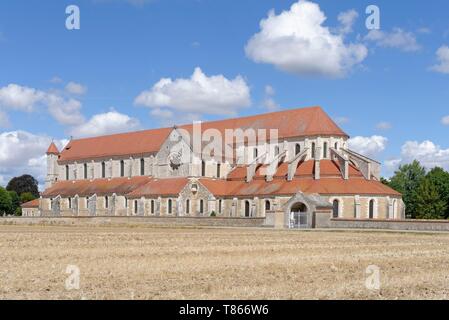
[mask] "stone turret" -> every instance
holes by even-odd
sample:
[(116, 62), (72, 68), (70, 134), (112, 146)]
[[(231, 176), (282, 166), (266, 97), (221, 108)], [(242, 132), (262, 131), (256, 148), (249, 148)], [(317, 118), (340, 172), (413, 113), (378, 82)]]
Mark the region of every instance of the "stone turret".
[(46, 188), (50, 188), (57, 180), (58, 176), (58, 166), (57, 162), (59, 154), (59, 151), (54, 142), (52, 142), (49, 147), (46, 153), (47, 159), (47, 174), (46, 178), (45, 185)]

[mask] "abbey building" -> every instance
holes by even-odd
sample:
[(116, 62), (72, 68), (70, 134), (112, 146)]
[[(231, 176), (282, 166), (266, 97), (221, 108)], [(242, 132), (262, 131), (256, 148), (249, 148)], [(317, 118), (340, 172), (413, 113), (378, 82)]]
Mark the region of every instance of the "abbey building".
[(173, 216), (263, 218), (272, 219), (274, 212), (281, 216), (285, 227), (313, 227), (313, 213), (325, 209), (331, 219), (351, 218), (366, 219), (401, 219), (404, 215), (404, 206), (400, 194), (380, 182), (380, 163), (348, 149), (348, 137), (319, 106), (224, 120), (81, 139), (73, 139), (60, 151), (52, 142), (47, 152), (47, 168), (46, 189), (42, 194), (36, 214), (43, 216)]

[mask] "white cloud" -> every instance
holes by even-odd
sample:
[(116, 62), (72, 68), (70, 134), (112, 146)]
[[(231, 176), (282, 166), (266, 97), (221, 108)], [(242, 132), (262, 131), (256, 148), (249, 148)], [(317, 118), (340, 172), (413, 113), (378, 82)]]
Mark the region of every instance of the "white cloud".
[(36, 89), (22, 86), (15, 84), (9, 84), (8, 86), (0, 88), (0, 106), (7, 108), (29, 112), (33, 111), (35, 104), (41, 101), (45, 97), (45, 93)]
[(78, 126), (73, 127), (71, 130), (71, 134), (76, 137), (97, 136), (102, 135), (122, 132), (134, 130), (140, 127), (140, 124), (138, 120), (127, 115), (111, 110), (110, 112), (95, 115), (88, 121)]
[[(47, 136), (36, 135), (25, 131), (12, 131), (0, 133), (0, 183), (4, 185), (13, 177), (25, 174), (30, 174), (36, 178), (42, 186), (45, 179), (46, 171), (46, 166), (45, 153), (52, 140)], [(67, 144), (68, 140), (54, 140), (60, 150)]]
[(443, 149), (431, 141), (427, 140), (420, 143), (416, 141), (408, 141), (402, 146), (401, 151), (401, 157), (402, 163), (408, 163), (416, 159), (424, 166), (429, 169), (438, 166), (445, 168), (447, 170), (449, 170), (449, 149)]
[(388, 122), (382, 121), (383, 122), (379, 122), (376, 126), (377, 129), (382, 130), (388, 130), (392, 128), (392, 124)]
[(265, 95), (271, 96), (275, 95), (275, 92), (274, 88), (270, 85), (266, 85), (264, 89)]
[(449, 125), (449, 115), (444, 117), (441, 119), (442, 124), (445, 125)]
[(430, 70), (446, 74), (449, 74), (449, 47), (447, 46), (441, 46), (437, 51), (436, 53), (438, 62), (439, 63), (435, 65), (431, 67), (430, 66)]
[(69, 82), (65, 87), (65, 89), (68, 93), (76, 95), (84, 95), (87, 91), (87, 87), (81, 84), (74, 82)]
[(249, 106), (251, 102), (250, 99), (250, 90), (244, 79), (240, 75), (231, 81), (222, 75), (208, 76), (204, 74), (200, 68), (196, 68), (191, 78), (187, 79), (180, 78), (173, 80), (169, 78), (161, 78), (150, 90), (144, 91), (137, 96), (135, 100), (135, 105), (141, 105), (157, 109), (166, 108), (178, 112), (225, 115), (232, 115), (236, 114), (238, 109)]
[[(362, 62), (366, 58), (368, 51), (363, 44), (345, 44), (343, 34), (333, 34), (328, 27), (323, 26), (326, 17), (317, 4), (305, 0), (301, 0), (292, 5), (289, 11), (284, 11), (277, 16), (273, 9), (268, 13), (268, 17), (260, 22), (260, 32), (252, 36), (245, 48), (246, 55), (255, 62), (272, 64), (283, 71), (300, 75), (321, 75), (333, 77), (343, 76), (355, 66)], [(347, 13), (340, 16), (340, 21), (344, 21), (349, 26), (352, 18)]]
[(388, 140), (386, 137), (374, 135), (370, 137), (357, 136), (348, 140), (349, 148), (363, 155), (370, 157), (375, 157), (380, 153), (385, 150)]
[(399, 49), (406, 52), (411, 52), (420, 50), (421, 46), (417, 43), (415, 35), (411, 32), (407, 32), (399, 28), (395, 28), (390, 32), (386, 32), (379, 30), (371, 30), (364, 38), (365, 40), (374, 42), (377, 46), (382, 47)]
[(353, 9), (343, 12), (341, 12), (338, 16), (338, 21), (339, 21), (341, 25), (340, 30), (341, 33), (345, 34), (353, 32), (352, 28), (355, 21), (358, 17), (358, 13)]
[(0, 88), (0, 105), (7, 109), (20, 110), (20, 111), (31, 112), (35, 111), (37, 105), (46, 106), (50, 115), (60, 123), (66, 125), (77, 125), (85, 121), (80, 112), (81, 108), (81, 102), (74, 99), (68, 99), (57, 93), (46, 92), (44, 91), (15, 84), (10, 84), (7, 86)]
[(73, 99), (65, 99), (60, 96), (53, 94), (48, 94), (45, 100), (47, 104), (50, 115), (60, 123), (64, 125), (79, 125), (85, 121), (83, 116), (80, 111), (82, 106), (80, 101)]
[(274, 100), (273, 96), (275, 95), (275, 91), (273, 87), (270, 85), (266, 85), (264, 90), (265, 94), (265, 95), (263, 103), (264, 106), (268, 111), (273, 112), (279, 110), (280, 108), (279, 104)]

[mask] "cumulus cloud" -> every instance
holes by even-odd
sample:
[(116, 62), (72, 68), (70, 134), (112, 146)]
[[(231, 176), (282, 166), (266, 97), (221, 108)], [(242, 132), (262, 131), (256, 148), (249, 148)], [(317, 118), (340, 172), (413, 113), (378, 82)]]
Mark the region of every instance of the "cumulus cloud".
[(382, 130), (388, 130), (392, 128), (392, 124), (388, 122), (382, 121), (383, 122), (379, 122), (376, 126), (377, 129)]
[(81, 113), (81, 102), (75, 99), (64, 99), (63, 97), (53, 94), (48, 94), (45, 99), (50, 115), (61, 124), (66, 125), (78, 125), (86, 120)]
[[(44, 183), (46, 172), (46, 166), (45, 153), (52, 140), (47, 136), (34, 134), (24, 131), (12, 131), (0, 133), (0, 183), (4, 185), (13, 177), (25, 174), (31, 174), (38, 180), (41, 187)], [(54, 140), (60, 150), (67, 144), (68, 140)]]
[(380, 153), (385, 150), (388, 140), (386, 137), (374, 135), (370, 137), (357, 136), (348, 140), (349, 148), (363, 155), (370, 157), (375, 157)]
[(3, 108), (28, 112), (32, 112), (36, 110), (36, 106), (46, 106), (50, 115), (61, 124), (68, 125), (75, 125), (84, 121), (84, 119), (80, 112), (81, 106), (81, 102), (74, 99), (68, 99), (57, 93), (48, 92), (14, 84), (10, 84), (5, 87), (0, 88), (0, 104)]
[(249, 106), (251, 104), (250, 97), (250, 90), (244, 79), (239, 75), (231, 81), (222, 75), (206, 76), (198, 66), (194, 71), (193, 75), (188, 79), (181, 78), (173, 80), (169, 78), (161, 78), (151, 89), (141, 92), (135, 99), (135, 104), (157, 109), (163, 108), (178, 112), (206, 114), (227, 115), (235, 115), (240, 108)]
[(5, 87), (0, 88), (0, 106), (7, 108), (29, 112), (33, 111), (35, 105), (39, 102), (45, 97), (45, 93), (36, 89), (18, 85), (16, 84), (10, 84)]
[(265, 95), (263, 103), (264, 107), (269, 111), (272, 112), (279, 110), (280, 108), (279, 104), (274, 100), (273, 96), (275, 95), (275, 91), (273, 87), (270, 85), (266, 85), (264, 91)]
[(344, 34), (351, 33), (352, 31), (353, 25), (355, 21), (358, 17), (358, 13), (353, 9), (343, 12), (341, 12), (338, 16), (338, 21), (341, 23), (340, 32)]
[(449, 125), (449, 115), (444, 117), (441, 119), (442, 124), (445, 125)]
[(420, 50), (421, 46), (417, 42), (415, 35), (411, 32), (407, 32), (399, 28), (395, 28), (390, 32), (386, 32), (379, 30), (372, 30), (363, 38), (368, 41), (374, 42), (377, 46), (387, 48), (393, 48), (401, 50), (407, 52), (411, 52)]
[(86, 122), (72, 128), (70, 132), (73, 136), (77, 137), (96, 136), (116, 133), (134, 130), (140, 127), (140, 123), (137, 119), (129, 117), (128, 115), (122, 114), (116, 111), (112, 110), (110, 112), (95, 115)]
[(402, 162), (406, 163), (416, 160), (420, 161), (422, 165), (429, 169), (438, 166), (445, 168), (447, 170), (449, 170), (449, 149), (444, 149), (432, 142), (432, 141), (427, 140), (420, 143), (416, 141), (408, 141), (402, 146), (401, 150)]
[(65, 87), (65, 89), (68, 93), (76, 95), (84, 95), (87, 91), (87, 87), (79, 83), (73, 82), (69, 82)]
[(430, 70), (441, 73), (448, 74), (449, 74), (449, 47), (447, 46), (442, 46), (437, 50), (436, 54), (438, 62), (439, 63), (435, 65), (431, 67), (430, 66)]
[[(332, 33), (330, 29), (323, 25), (326, 19), (318, 4), (304, 0), (300, 0), (292, 5), (290, 10), (284, 11), (277, 16), (273, 9), (268, 13), (268, 17), (260, 21), (260, 32), (252, 36), (245, 48), (246, 55), (255, 62), (272, 64), (281, 70), (298, 75), (321, 75), (333, 77), (343, 76), (356, 65), (360, 64), (366, 57), (368, 52), (367, 48), (362, 44), (345, 43), (343, 33)], [(340, 23), (343, 23), (343, 30), (349, 31), (355, 18), (352, 13), (345, 13), (340, 15)]]

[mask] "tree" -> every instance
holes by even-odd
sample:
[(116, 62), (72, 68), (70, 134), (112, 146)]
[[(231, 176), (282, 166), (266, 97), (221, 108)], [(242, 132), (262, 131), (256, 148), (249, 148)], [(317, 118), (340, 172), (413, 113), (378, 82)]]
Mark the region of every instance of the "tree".
[(421, 183), (426, 175), (425, 168), (421, 166), (419, 162), (415, 160), (412, 164), (401, 165), (392, 178), (390, 179), (389, 186), (402, 194), (403, 198), (406, 208), (406, 214), (412, 216), (410, 217), (415, 218), (419, 212), (417, 208), (417, 195), (418, 189)]
[(30, 175), (25, 174), (19, 177), (15, 177), (9, 181), (7, 185), (6, 190), (10, 191), (14, 191), (19, 195), (26, 192), (30, 192), (33, 196), (38, 197), (39, 197), (38, 186), (38, 182), (35, 178)]
[(444, 201), (446, 205), (446, 209), (444, 213), (444, 218), (449, 218), (449, 173), (440, 167), (436, 167), (429, 171), (426, 177), (432, 185), (434, 185), (440, 197), (440, 199)]
[(14, 191), (8, 191), (9, 194), (11, 199), (11, 208), (8, 214), (16, 214), (18, 208), (19, 209), (20, 207), (20, 199), (16, 192)]
[(415, 203), (417, 212), (416, 214), (416, 218), (421, 219), (440, 219), (444, 218), (447, 207), (447, 203), (441, 199), (436, 186), (427, 176), (420, 184), (417, 190), (416, 199)]
[(0, 187), (0, 215), (3, 216), (11, 212), (12, 204), (12, 200), (10, 195), (4, 188)]
[(20, 200), (22, 204), (33, 200), (37, 198), (31, 193), (29, 192), (25, 192), (20, 195)]

